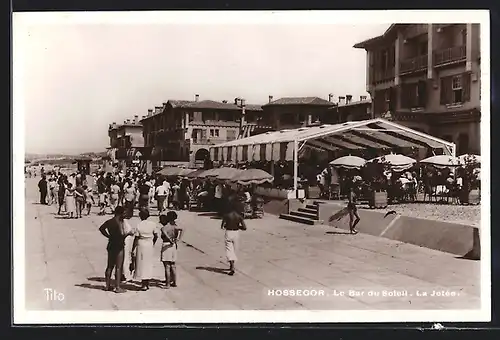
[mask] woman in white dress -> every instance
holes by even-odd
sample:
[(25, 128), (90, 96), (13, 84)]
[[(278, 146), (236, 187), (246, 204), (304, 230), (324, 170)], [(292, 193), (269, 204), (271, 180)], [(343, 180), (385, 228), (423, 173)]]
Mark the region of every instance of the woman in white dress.
[(68, 183), (67, 188), (66, 188), (64, 197), (65, 199), (66, 212), (68, 213), (68, 217), (71, 218), (76, 218), (76, 208), (75, 193), (75, 189), (72, 183)]
[(141, 221), (137, 226), (133, 252), (136, 250), (134, 278), (136, 280), (141, 280), (141, 289), (145, 291), (149, 289), (149, 282), (152, 277), (154, 245), (158, 238), (158, 231), (157, 224), (148, 220), (149, 216), (148, 210), (142, 209), (139, 214)]
[(136, 227), (132, 226), (129, 219), (124, 219), (123, 222), (125, 234), (133, 234), (133, 237), (129, 237), (125, 238), (124, 251), (124, 257), (123, 272), (122, 270), (123, 276), (123, 281), (129, 281), (132, 279), (135, 265), (135, 263), (133, 260), (134, 256), (133, 252), (135, 236), (137, 235), (137, 231)]

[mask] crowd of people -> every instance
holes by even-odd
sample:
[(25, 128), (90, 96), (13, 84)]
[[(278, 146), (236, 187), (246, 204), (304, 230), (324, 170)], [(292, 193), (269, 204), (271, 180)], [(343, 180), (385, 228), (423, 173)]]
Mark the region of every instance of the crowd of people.
[[(161, 287), (168, 288), (177, 286), (177, 273), (176, 269), (177, 249), (185, 227), (177, 224), (178, 217), (175, 210), (189, 209), (190, 199), (194, 196), (205, 208), (214, 209), (222, 216), (221, 228), (225, 230), (225, 250), (229, 264), (228, 275), (234, 275), (239, 230), (247, 230), (239, 204), (241, 195), (247, 201), (251, 200), (248, 188), (241, 190), (239, 195), (225, 185), (211, 181), (189, 181), (185, 178), (166, 178), (162, 176), (150, 175), (136, 171), (108, 173), (99, 171), (92, 175), (87, 175), (82, 171), (77, 171), (68, 175), (60, 172), (51, 171), (41, 173), (41, 178), (38, 182), (41, 204), (58, 206), (58, 214), (65, 214), (69, 219), (82, 217), (90, 214), (93, 206), (98, 206), (98, 216), (110, 213), (114, 216), (102, 224), (99, 230), (108, 240), (107, 250), (108, 256), (105, 273), (106, 289), (118, 293), (124, 292), (122, 282), (140, 282), (140, 290), (148, 290), (153, 276), (154, 247), (158, 240), (162, 241), (160, 259), (163, 264), (165, 278)], [(138, 212), (140, 221), (135, 225), (130, 222), (136, 208)], [(154, 206), (158, 212), (158, 222), (151, 217), (151, 211)], [(114, 270), (115, 280), (111, 278)]]

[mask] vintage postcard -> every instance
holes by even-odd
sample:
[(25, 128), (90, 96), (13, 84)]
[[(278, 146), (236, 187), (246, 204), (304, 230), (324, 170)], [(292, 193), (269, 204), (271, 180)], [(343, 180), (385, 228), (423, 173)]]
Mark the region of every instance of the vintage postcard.
[(489, 11), (378, 11), (161, 12), (17, 13), (13, 14), (14, 154), (14, 323), (19, 324), (111, 323), (364, 322), (437, 322), (490, 320), (490, 50)]

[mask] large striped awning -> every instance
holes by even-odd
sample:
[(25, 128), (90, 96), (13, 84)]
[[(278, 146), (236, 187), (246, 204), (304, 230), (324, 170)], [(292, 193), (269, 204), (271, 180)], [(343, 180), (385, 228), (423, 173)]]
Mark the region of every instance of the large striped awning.
[(212, 161), (218, 161), (222, 163), (234, 163), (250, 161), (275, 161), (286, 160), (290, 161), (294, 159), (295, 145), (300, 150), (303, 146), (315, 149), (331, 151), (344, 151), (364, 149), (388, 149), (406, 147), (443, 149), (446, 154), (455, 155), (455, 144), (387, 120), (378, 118), (364, 121), (347, 122), (340, 124), (309, 127), (269, 132), (216, 145), (210, 147), (210, 156)]

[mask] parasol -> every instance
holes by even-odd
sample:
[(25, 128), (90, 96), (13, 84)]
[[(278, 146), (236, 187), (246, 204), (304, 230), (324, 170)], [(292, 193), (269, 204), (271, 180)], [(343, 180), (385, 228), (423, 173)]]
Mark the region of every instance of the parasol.
[(366, 161), (366, 160), (360, 157), (354, 156), (348, 155), (350, 156), (346, 156), (338, 158), (330, 162), (329, 164), (334, 166), (337, 167), (341, 167), (349, 169), (359, 169), (365, 165)]
[(182, 170), (186, 170), (179, 167), (166, 167), (157, 172), (157, 173), (164, 176), (178, 176), (181, 174)]
[(449, 155), (437, 155), (435, 156), (429, 157), (420, 161), (421, 162), (419, 163), (432, 165), (436, 167), (453, 167), (458, 166), (460, 165), (458, 157), (454, 157)]
[(201, 174), (209, 170), (203, 169), (199, 169), (194, 171), (186, 175), (186, 176), (188, 179), (192, 179), (199, 178)]
[(378, 161), (379, 163), (388, 164), (392, 170), (396, 172), (400, 172), (411, 168), (416, 161), (416, 160), (406, 156), (399, 154), (391, 154), (379, 157), (378, 157), (368, 161), (369, 162), (373, 162)]
[(266, 183), (266, 182), (270, 183), (275, 179), (272, 175), (263, 170), (257, 169), (248, 169), (244, 170), (232, 178), (231, 177), (231, 181), (235, 182), (242, 185), (246, 185), (257, 184), (255, 185)]
[(217, 172), (212, 176), (211, 174), (211, 177), (215, 177), (219, 180), (229, 180), (234, 177), (246, 170), (242, 170), (235, 168), (220, 168), (218, 172)]

